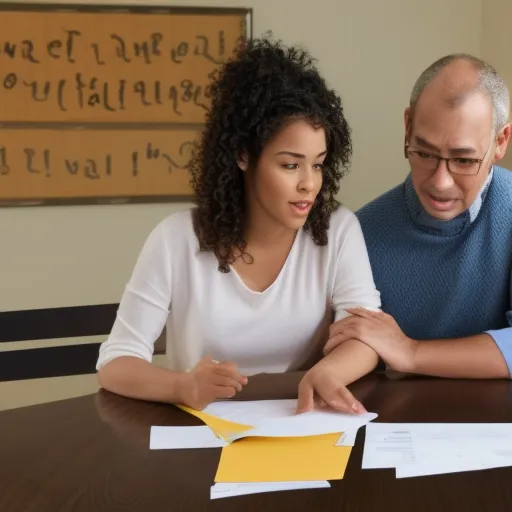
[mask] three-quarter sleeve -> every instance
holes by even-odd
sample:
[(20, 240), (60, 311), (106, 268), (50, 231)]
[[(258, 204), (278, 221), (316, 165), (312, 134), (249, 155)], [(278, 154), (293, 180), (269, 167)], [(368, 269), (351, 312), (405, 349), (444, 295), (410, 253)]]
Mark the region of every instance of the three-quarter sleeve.
[(335, 315), (335, 322), (349, 315), (345, 310), (348, 308), (359, 307), (376, 311), (380, 310), (381, 304), (380, 292), (376, 288), (364, 238), (360, 224), (356, 216), (349, 210), (345, 208), (343, 222), (337, 235), (338, 250), (335, 279), (333, 291), (333, 307)]
[(131, 277), (122, 296), (114, 325), (108, 338), (100, 347), (99, 356), (96, 368), (100, 368), (117, 357), (126, 356), (133, 356), (151, 362), (155, 343), (162, 331), (168, 318), (171, 302), (171, 264), (167, 228), (164, 220), (149, 235), (138, 258)]

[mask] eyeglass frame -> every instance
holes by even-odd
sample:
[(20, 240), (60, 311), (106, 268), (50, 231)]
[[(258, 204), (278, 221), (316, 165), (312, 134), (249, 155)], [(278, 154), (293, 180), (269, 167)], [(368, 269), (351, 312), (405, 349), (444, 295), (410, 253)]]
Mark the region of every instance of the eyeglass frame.
[[(486, 158), (490, 148), (494, 139), (493, 140), (492, 136), (490, 142), (486, 151), (481, 159), (470, 158), (466, 157), (443, 157), (439, 155), (436, 155), (427, 151), (418, 150), (414, 149), (410, 150), (410, 146), (407, 140), (404, 141), (404, 154), (405, 158), (409, 160), (409, 152), (418, 153), (423, 153), (429, 156), (429, 158), (437, 159), (437, 164), (434, 170), (437, 172), (441, 161), (446, 161), (446, 166), (448, 171), (452, 174), (463, 176), (474, 176), (478, 175), (482, 164)], [(474, 173), (461, 173), (456, 171), (452, 171), (450, 167), (450, 161), (453, 160), (459, 159), (462, 158), (473, 161), (471, 163), (479, 163), (478, 170)]]

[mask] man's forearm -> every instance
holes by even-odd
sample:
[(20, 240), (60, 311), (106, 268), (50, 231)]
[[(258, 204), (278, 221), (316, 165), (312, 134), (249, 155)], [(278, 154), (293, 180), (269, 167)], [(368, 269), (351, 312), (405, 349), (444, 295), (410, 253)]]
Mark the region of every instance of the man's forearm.
[(481, 334), (465, 338), (418, 341), (411, 366), (411, 373), (449, 378), (479, 378), (483, 379), (502, 378), (509, 378), (510, 374), (505, 360), (500, 350), (490, 335), (486, 334)]
[(340, 375), (343, 380), (343, 384), (346, 386), (371, 372), (378, 364), (379, 358), (376, 352), (370, 347), (364, 343), (358, 340), (352, 339), (341, 344), (325, 357), (325, 361), (333, 362), (339, 369)]

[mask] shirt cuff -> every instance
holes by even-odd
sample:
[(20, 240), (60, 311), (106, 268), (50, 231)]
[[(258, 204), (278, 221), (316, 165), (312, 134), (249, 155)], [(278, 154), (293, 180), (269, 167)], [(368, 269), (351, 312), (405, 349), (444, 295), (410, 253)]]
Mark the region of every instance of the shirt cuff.
[(496, 344), (500, 350), (505, 360), (509, 370), (510, 375), (512, 376), (512, 327), (502, 328), (504, 329), (486, 331), (494, 340)]

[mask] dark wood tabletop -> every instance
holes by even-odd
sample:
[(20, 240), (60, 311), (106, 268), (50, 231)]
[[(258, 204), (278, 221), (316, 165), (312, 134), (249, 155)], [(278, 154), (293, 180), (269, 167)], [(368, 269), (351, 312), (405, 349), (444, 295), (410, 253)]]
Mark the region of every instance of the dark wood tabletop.
[[(199, 421), (173, 406), (130, 400), (102, 390), (95, 395), (0, 412), (0, 512), (118, 512), (235, 511), (304, 511), (316, 508), (322, 511), (465, 512), (512, 512), (512, 468), (507, 468), (397, 480), (393, 470), (361, 470), (364, 430), (360, 429), (344, 480), (331, 482), (332, 488), (259, 494), (211, 501), (209, 495), (221, 451), (214, 449), (149, 451), (150, 425), (197, 425)], [(512, 381), (465, 381), (418, 378), (392, 379), (383, 375), (367, 377), (350, 388), (369, 410), (377, 412), (381, 422), (512, 422)]]

